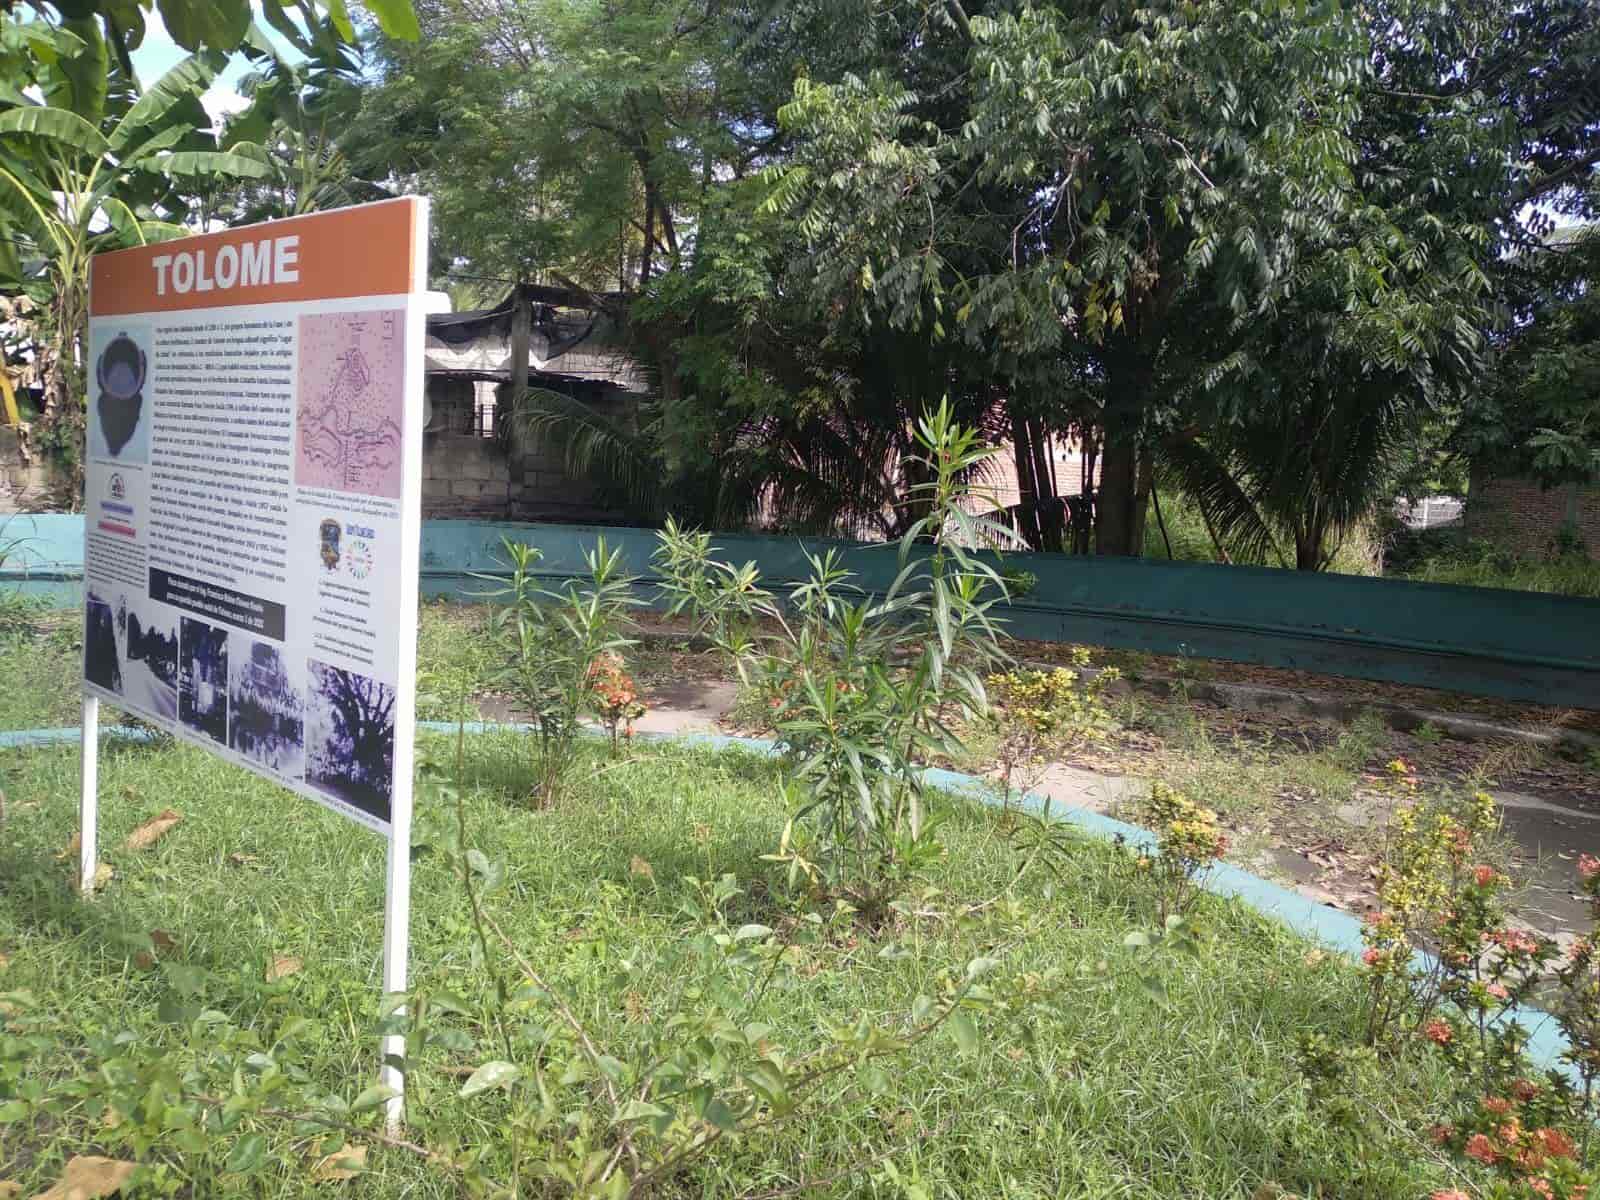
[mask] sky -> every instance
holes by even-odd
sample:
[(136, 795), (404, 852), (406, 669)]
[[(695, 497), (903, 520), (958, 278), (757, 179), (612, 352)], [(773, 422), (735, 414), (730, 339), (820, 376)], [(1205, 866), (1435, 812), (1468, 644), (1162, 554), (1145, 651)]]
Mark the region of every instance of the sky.
[[(158, 10), (154, 6), (145, 14), (146, 30), (141, 44), (131, 55), (135, 71), (142, 85), (147, 86), (184, 58), (188, 53), (176, 44), (164, 26)], [(215, 123), (226, 115), (241, 110), (248, 104), (237, 90), (240, 79), (251, 70), (250, 64), (243, 54), (236, 53), (231, 56), (227, 67), (203, 96), (202, 102)], [(264, 21), (257, 21), (258, 25), (286, 60), (296, 61), (305, 57)]]

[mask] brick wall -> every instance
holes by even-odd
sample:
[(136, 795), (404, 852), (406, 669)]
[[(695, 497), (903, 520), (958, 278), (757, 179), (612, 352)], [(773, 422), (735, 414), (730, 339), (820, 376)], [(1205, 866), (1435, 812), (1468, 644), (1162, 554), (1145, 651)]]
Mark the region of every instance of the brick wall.
[(1545, 489), (1535, 480), (1515, 477), (1495, 477), (1482, 468), (1475, 468), (1471, 477), (1464, 524), (1469, 537), (1480, 538), (1521, 556), (1542, 557), (1549, 554), (1563, 527), (1572, 526), (1592, 557), (1600, 558), (1600, 487), (1568, 484)]
[[(509, 438), (444, 431), (471, 428), (470, 411), (475, 399), (472, 381), (436, 377), (429, 380), (429, 397), (434, 410), (430, 426), (443, 431), (425, 434), (423, 454), (422, 514), (424, 518), (535, 520), (575, 523), (615, 523), (626, 516), (601, 504), (591, 483), (569, 477), (559, 456), (522, 443), (516, 448), (520, 471), (514, 473)], [(625, 401), (612, 400), (603, 407), (614, 408)]]

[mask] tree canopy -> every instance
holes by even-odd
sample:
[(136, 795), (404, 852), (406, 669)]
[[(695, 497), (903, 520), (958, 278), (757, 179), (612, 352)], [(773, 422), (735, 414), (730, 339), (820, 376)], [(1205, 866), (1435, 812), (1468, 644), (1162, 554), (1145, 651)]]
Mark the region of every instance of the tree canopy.
[[(275, 61), (225, 4), (186, 37), (257, 57), (249, 107), (211, 145), (197, 122), (162, 154), (218, 154), (249, 169), (179, 185), (171, 163), (128, 192), (150, 219), (258, 219), (414, 189), (434, 197), (434, 272), (462, 297), (497, 300), (514, 283), (538, 283), (610, 318), (654, 379), (654, 395), (626, 429), (553, 396), (529, 401), (535, 427), (629, 492), (641, 518), (672, 508), (698, 521), (893, 536), (916, 521), (909, 429), (939, 399), (1012, 450), (1021, 532), (1037, 546), (1138, 554), (1151, 495), (1175, 487), (1197, 501), (1212, 535), (1235, 556), (1324, 567), (1341, 537), (1439, 462), (1492, 455), (1551, 480), (1593, 476), (1591, 254), (1547, 249), (1551, 230), (1594, 219), (1600, 158), (1600, 29), (1591, 0), (1391, 0), (1355, 7), (1329, 0), (1155, 0), (1135, 5), (1086, 0), (787, 0), (782, 4), (680, 0), (421, 0), (410, 23), (391, 0), (369, 4), (376, 22), (355, 23), (341, 0), (263, 8), (268, 25), (286, 21), (310, 63)], [(67, 54), (53, 96), (115, 90), (137, 0), (65, 10), (41, 28), (110, 30), (89, 58)], [(1066, 501), (1051, 448), (1069, 442), (1079, 450), (1088, 497)]]

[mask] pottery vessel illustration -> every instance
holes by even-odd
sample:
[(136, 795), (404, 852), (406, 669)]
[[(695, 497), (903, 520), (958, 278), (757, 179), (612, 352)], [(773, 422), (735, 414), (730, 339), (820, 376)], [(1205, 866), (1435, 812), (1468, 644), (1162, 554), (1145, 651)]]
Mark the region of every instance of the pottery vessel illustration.
[(142, 391), (147, 371), (147, 356), (126, 333), (121, 333), (111, 341), (101, 353), (96, 364), (96, 376), (100, 391), (97, 407), (101, 430), (110, 453), (117, 456), (135, 433), (142, 411)]

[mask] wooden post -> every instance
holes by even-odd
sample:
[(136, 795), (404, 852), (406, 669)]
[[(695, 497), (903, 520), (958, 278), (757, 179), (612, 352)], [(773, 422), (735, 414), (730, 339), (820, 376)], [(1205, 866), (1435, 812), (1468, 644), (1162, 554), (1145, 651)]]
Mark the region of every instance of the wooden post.
[(521, 416), (528, 386), (531, 325), (531, 301), (525, 294), (521, 280), (514, 287), (510, 353), (510, 393), (507, 409), (513, 416), (507, 443), (511, 488), (508, 500), (509, 515), (514, 517), (517, 503), (526, 486), (526, 459), (524, 448), (528, 438), (526, 425)]

